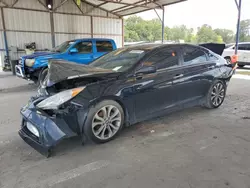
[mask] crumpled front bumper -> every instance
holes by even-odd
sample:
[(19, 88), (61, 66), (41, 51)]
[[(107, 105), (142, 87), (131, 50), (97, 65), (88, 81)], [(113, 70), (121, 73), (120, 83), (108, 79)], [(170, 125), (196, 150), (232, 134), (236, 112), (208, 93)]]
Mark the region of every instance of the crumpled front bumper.
[(51, 147), (47, 147), (42, 144), (35, 139), (33, 138), (32, 137), (29, 132), (24, 130), (25, 129), (21, 129), (20, 131), (19, 129), (19, 133), (18, 131), (20, 137), (28, 144), (33, 148), (38, 151), (42, 154), (46, 156), (47, 157), (49, 157), (51, 152)]
[[(73, 131), (72, 130), (64, 119), (65, 118), (57, 117), (52, 117), (36, 108), (35, 104), (42, 100), (40, 99), (34, 101), (30, 101), (29, 104), (22, 108), (20, 112), (23, 118), (22, 120), (21, 129), (19, 130), (19, 134), (22, 139), (28, 144), (36, 150), (47, 157), (49, 157), (52, 148), (58, 144), (62, 139), (77, 136), (77, 133)], [(39, 137), (35, 136), (26, 126), (27, 122), (31, 123), (38, 131), (39, 133)]]

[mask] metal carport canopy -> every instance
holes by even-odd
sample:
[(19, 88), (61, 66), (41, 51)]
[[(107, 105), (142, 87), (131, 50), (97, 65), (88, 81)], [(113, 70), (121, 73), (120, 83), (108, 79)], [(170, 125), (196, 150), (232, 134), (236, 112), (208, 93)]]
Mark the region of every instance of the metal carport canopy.
[(117, 16), (121, 17), (129, 15), (134, 14), (145, 11), (153, 9), (161, 9), (165, 6), (185, 1), (187, 0), (85, 0), (84, 2), (88, 3), (92, 5), (97, 8), (100, 8), (107, 11), (108, 12), (116, 15)]

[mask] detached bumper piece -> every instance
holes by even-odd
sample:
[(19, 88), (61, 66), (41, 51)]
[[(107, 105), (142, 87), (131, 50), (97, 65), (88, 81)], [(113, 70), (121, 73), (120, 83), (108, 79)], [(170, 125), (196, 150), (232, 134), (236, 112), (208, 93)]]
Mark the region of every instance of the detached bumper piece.
[(29, 145), (40, 153), (46, 157), (50, 157), (51, 153), (51, 148), (43, 146), (43, 145), (36, 140), (32, 138), (33, 137), (28, 134), (31, 134), (26, 132), (28, 131), (24, 130), (26, 128), (21, 129), (19, 132), (18, 131), (20, 137)]
[(31, 102), (20, 110), (23, 117), (21, 128), (19, 132), (20, 137), (28, 144), (43, 155), (49, 157), (51, 153), (52, 148), (56, 146), (62, 139), (77, 136), (77, 134), (71, 130), (66, 122), (62, 118), (58, 117), (52, 117), (46, 114), (39, 111), (34, 104), (36, 104), (39, 99)]

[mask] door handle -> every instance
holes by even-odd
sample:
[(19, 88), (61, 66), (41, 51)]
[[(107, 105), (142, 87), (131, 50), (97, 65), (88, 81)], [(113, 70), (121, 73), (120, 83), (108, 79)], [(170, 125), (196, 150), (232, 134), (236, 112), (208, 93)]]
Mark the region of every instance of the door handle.
[(214, 69), (215, 68), (214, 64), (213, 66), (209, 66), (208, 69)]
[(172, 78), (176, 79), (180, 78), (184, 76), (183, 74), (178, 74)]

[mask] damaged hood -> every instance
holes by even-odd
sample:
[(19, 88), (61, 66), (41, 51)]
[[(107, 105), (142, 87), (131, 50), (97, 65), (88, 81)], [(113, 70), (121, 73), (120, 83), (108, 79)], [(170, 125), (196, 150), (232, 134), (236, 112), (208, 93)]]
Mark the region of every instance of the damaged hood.
[(66, 80), (78, 78), (87, 77), (101, 77), (105, 78), (109, 75), (117, 76), (121, 73), (112, 70), (104, 69), (81, 64), (78, 64), (62, 60), (52, 60), (49, 64), (48, 78), (47, 85), (48, 86), (52, 85), (61, 81)]
[(222, 54), (226, 46), (225, 44), (213, 43), (206, 43), (198, 45), (206, 48), (210, 50), (219, 55), (223, 55)]

